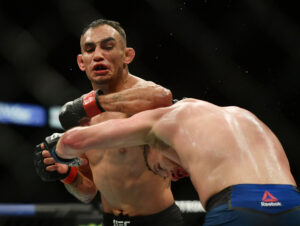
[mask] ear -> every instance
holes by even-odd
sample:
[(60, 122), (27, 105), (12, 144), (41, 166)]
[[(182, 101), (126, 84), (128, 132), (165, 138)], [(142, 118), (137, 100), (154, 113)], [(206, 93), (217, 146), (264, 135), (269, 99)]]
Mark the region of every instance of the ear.
[(85, 67), (84, 62), (83, 64), (82, 54), (78, 54), (77, 57), (77, 63), (81, 71), (85, 71), (86, 70)]
[(135, 50), (132, 48), (126, 48), (125, 51), (125, 56), (123, 62), (126, 64), (130, 64), (133, 60), (135, 56)]

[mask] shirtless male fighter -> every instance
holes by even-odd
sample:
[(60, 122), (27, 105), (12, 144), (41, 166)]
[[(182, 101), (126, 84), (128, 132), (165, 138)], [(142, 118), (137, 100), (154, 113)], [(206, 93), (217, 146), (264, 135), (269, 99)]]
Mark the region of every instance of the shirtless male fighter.
[[(98, 191), (100, 191), (104, 222), (104, 226), (129, 225), (163, 225), (182, 226), (184, 223), (179, 209), (174, 202), (174, 198), (171, 191), (169, 178), (163, 178), (149, 171), (145, 163), (141, 147), (121, 148), (100, 152), (93, 149), (86, 152), (82, 156), (88, 164), (78, 168), (56, 163), (47, 149), (54, 145), (59, 137), (55, 135), (46, 138), (45, 142), (38, 146), (35, 156), (35, 163), (38, 174), (46, 181), (61, 180), (65, 185), (68, 191), (83, 202), (89, 202), (94, 199)], [(113, 118), (124, 118), (144, 110), (172, 105), (172, 95), (169, 90), (152, 82), (141, 79), (129, 73), (128, 64), (133, 60), (135, 53), (134, 49), (127, 47), (125, 32), (118, 22), (100, 19), (91, 23), (84, 29), (80, 41), (82, 53), (78, 55), (77, 60), (80, 70), (85, 71), (93, 87), (93, 91), (73, 101), (67, 103), (63, 106), (60, 116), (61, 125), (66, 129), (81, 125), (92, 125)]]
[[(72, 162), (77, 159), (79, 155), (95, 148), (100, 154), (104, 150), (112, 148), (151, 145), (143, 151), (147, 162), (152, 171), (164, 177), (172, 177), (172, 172), (176, 171), (181, 167), (188, 173), (201, 201), (207, 212), (204, 225), (241, 225), (245, 226), (262, 225), (283, 225), (293, 226), (300, 225), (300, 194), (290, 168), (286, 154), (279, 140), (269, 128), (251, 112), (238, 107), (221, 107), (207, 102), (189, 98), (178, 102), (171, 106), (142, 112), (125, 119), (114, 119), (88, 127), (76, 127), (66, 132), (59, 140), (56, 149), (53, 149), (53, 155), (63, 162)], [(154, 190), (156, 185), (152, 184)]]

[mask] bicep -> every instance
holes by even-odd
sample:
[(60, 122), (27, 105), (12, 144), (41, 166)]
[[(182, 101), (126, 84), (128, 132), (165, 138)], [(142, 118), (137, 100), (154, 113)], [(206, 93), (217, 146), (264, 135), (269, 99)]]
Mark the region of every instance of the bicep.
[(110, 120), (99, 124), (94, 126), (93, 131), (91, 129), (90, 132), (92, 134), (96, 134), (93, 140), (95, 142), (94, 147), (100, 149), (115, 148), (119, 148), (135, 146), (146, 144), (147, 138), (152, 128), (154, 116), (154, 111), (145, 111), (124, 119), (120, 119)]
[(64, 143), (70, 148), (71, 152), (78, 150), (78, 153), (83, 153), (88, 150), (93, 149), (101, 149), (103, 150), (111, 148), (120, 148), (136, 146), (146, 144), (149, 135), (153, 125), (157, 119), (162, 113), (163, 109), (156, 109), (142, 112), (125, 119), (114, 119), (103, 122), (92, 126), (84, 127), (76, 127), (72, 129), (65, 133), (64, 137)]

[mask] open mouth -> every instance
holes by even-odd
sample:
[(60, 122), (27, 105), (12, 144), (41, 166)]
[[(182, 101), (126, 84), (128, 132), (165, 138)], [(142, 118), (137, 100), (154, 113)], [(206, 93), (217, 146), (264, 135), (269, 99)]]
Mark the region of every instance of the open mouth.
[(106, 74), (108, 71), (108, 67), (106, 65), (100, 64), (98, 64), (93, 67), (93, 71), (98, 74)]

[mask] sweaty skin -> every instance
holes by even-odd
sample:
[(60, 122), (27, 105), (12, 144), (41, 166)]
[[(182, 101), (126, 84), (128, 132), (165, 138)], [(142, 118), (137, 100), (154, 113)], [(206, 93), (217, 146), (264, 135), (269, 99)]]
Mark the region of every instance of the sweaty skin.
[(126, 119), (110, 120), (88, 128), (75, 128), (62, 135), (58, 145), (57, 154), (64, 158), (73, 158), (83, 153), (88, 149), (95, 148), (101, 153), (103, 149), (148, 144), (152, 147), (148, 154), (148, 163), (152, 169), (164, 177), (167, 171), (168, 176), (177, 164), (181, 166), (188, 172), (202, 204), (204, 207), (209, 198), (223, 189), (234, 184), (252, 183), (259, 184), (286, 184), (297, 185), (290, 171), (289, 163), (285, 153), (278, 139), (268, 127), (254, 115), (247, 110), (237, 107), (220, 107), (207, 102), (194, 99), (185, 99), (171, 106), (142, 112)]
[[(106, 149), (101, 152), (93, 148), (90, 149), (81, 155), (88, 164), (79, 167), (79, 172), (75, 182), (69, 185), (65, 184), (68, 191), (80, 200), (84, 202), (89, 202), (94, 198), (98, 191), (100, 191), (103, 211), (106, 213), (112, 213), (116, 215), (122, 214), (131, 216), (148, 215), (159, 212), (169, 207), (175, 202), (171, 191), (169, 178), (165, 179), (153, 173), (147, 169), (142, 152), (143, 148), (139, 146), (127, 148), (121, 147), (114, 149)], [(133, 49), (128, 47), (117, 31), (112, 27), (108, 25), (101, 25), (87, 30), (81, 38), (81, 54), (78, 55), (77, 60), (80, 69), (86, 73), (94, 90), (100, 89), (105, 93), (97, 98), (106, 112), (92, 118), (91, 121), (84, 121), (84, 125), (93, 125), (107, 120), (113, 118), (122, 118), (130, 116), (138, 112), (155, 108), (172, 105), (172, 95), (169, 90), (150, 81), (146, 81), (129, 73), (128, 69), (128, 65), (133, 59), (135, 54)], [(56, 171), (63, 173), (68, 169), (66, 165), (56, 163), (55, 165), (46, 167), (48, 171)], [(44, 162), (49, 165), (55, 162), (46, 150), (43, 154), (45, 158)]]
[[(135, 147), (104, 150), (100, 152), (96, 149), (92, 149), (85, 152), (85, 156), (89, 159), (89, 166), (93, 174), (93, 179), (94, 183), (101, 193), (102, 207), (105, 212), (111, 212), (117, 215), (121, 212), (124, 214), (133, 215), (143, 215), (155, 213), (160, 211), (171, 205), (174, 201), (170, 188), (170, 180), (166, 179), (154, 174), (146, 168), (141, 146), (137, 146)], [(97, 124), (102, 121), (106, 121), (110, 118), (124, 118), (127, 116), (123, 113), (115, 112), (106, 112), (93, 118), (90, 124)]]

